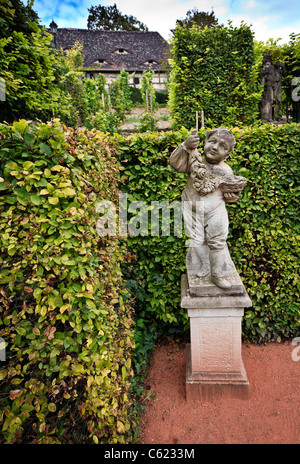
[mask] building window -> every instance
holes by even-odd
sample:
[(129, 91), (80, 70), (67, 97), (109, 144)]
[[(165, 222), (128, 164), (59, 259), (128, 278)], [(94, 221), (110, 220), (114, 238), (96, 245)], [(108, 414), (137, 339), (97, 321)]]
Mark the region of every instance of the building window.
[(133, 84), (135, 85), (139, 85), (140, 81), (140, 78), (138, 77), (134, 77), (133, 80)]

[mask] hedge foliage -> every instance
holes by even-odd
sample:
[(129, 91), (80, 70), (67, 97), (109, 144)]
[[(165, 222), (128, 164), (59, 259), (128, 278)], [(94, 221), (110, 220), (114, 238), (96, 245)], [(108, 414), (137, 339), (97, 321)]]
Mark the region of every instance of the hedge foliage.
[(174, 32), (171, 64), (172, 68), (170, 79), (170, 106), (173, 128), (178, 129), (183, 126), (189, 128), (195, 127), (195, 112), (203, 110), (205, 115), (205, 125), (213, 127), (219, 125), (250, 125), (257, 119), (261, 92), (259, 88), (258, 71), (255, 67), (253, 33), (249, 27), (243, 23), (239, 28), (235, 28), (229, 23), (228, 27), (201, 28), (196, 25), (190, 28), (177, 25)]
[[(0, 125), (1, 157), (0, 192), (1, 267), (0, 276), (0, 336), (5, 339), (7, 359), (0, 373), (1, 404), (0, 418), (4, 443), (89, 443), (120, 443), (130, 441), (134, 433), (131, 427), (135, 426), (130, 410), (132, 402), (131, 386), (136, 386), (131, 363), (135, 362), (135, 371), (139, 376), (159, 331), (188, 330), (188, 318), (185, 310), (180, 308), (180, 277), (185, 271), (186, 244), (184, 236), (167, 235), (128, 237), (126, 241), (111, 236), (99, 237), (96, 230), (96, 205), (102, 199), (117, 203), (119, 199), (118, 183), (130, 202), (142, 200), (148, 204), (149, 225), (151, 229), (151, 201), (180, 201), (187, 175), (178, 173), (169, 166), (169, 157), (174, 148), (189, 135), (186, 129), (177, 132), (137, 134), (127, 137), (117, 135), (109, 137), (95, 131), (78, 131), (66, 128), (56, 121), (46, 124), (31, 124), (22, 119), (11, 126)], [(253, 303), (253, 307), (246, 308), (243, 320), (243, 337), (257, 342), (295, 336), (299, 330), (299, 236), (297, 168), (300, 143), (300, 125), (293, 124), (284, 126), (263, 126), (258, 128), (232, 129), (238, 142), (229, 162), (235, 173), (248, 177), (248, 184), (238, 202), (228, 206), (230, 221), (229, 250)], [(135, 326), (132, 321), (133, 316), (128, 289), (136, 300)], [(207, 131), (199, 130), (202, 145)], [(125, 277), (127, 281), (127, 289), (122, 285)], [(116, 152), (122, 167), (117, 163)]]
[(1, 397), (0, 420), (4, 443), (83, 443), (96, 442), (123, 443), (130, 426), (128, 411), (130, 400), (128, 392), (132, 375), (131, 354), (133, 343), (131, 309), (126, 301), (127, 293), (123, 288), (120, 267), (125, 252), (116, 238), (100, 239), (96, 231), (96, 204), (104, 198), (115, 202), (118, 196), (119, 169), (113, 149), (109, 147), (102, 133), (66, 129), (57, 122), (33, 125), (23, 120), (10, 125), (0, 125), (1, 156), (0, 227), (1, 234), (0, 255), (1, 268), (0, 275), (0, 335), (5, 339), (7, 362), (1, 365), (0, 380)]
[[(238, 202), (227, 206), (230, 219), (230, 228), (228, 242), (231, 255), (253, 303), (253, 307), (246, 310), (243, 322), (243, 336), (258, 341), (291, 337), (299, 331), (299, 288), (298, 284), (299, 268), (299, 193), (297, 182), (300, 141), (300, 125), (277, 126), (265, 125), (258, 128), (232, 129), (238, 143), (228, 162), (236, 173), (248, 178), (248, 184)], [(137, 258), (129, 276), (130, 284), (136, 293), (138, 305), (145, 318), (150, 316), (160, 324), (164, 323), (169, 327), (188, 329), (188, 318), (185, 310), (180, 308), (180, 276), (185, 270), (185, 237), (165, 236), (128, 236), (128, 245)], [(173, 149), (187, 137), (188, 131), (184, 129), (174, 133), (133, 135), (128, 138), (117, 137), (121, 161), (124, 167), (121, 189), (128, 194), (128, 203), (139, 199), (148, 203), (150, 225), (150, 201), (179, 201), (186, 182), (186, 174), (179, 174), (168, 165), (169, 157)], [(202, 145), (207, 131), (200, 129), (199, 133)]]

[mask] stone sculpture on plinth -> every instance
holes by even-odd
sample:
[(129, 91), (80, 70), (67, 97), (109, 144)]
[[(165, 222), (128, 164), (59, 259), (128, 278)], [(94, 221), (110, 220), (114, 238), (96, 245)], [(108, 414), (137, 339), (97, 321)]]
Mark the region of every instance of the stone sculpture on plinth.
[(182, 276), (182, 290), (181, 307), (188, 309), (191, 327), (191, 343), (188, 347), (187, 356), (187, 376), (186, 385), (188, 398), (201, 399), (229, 391), (242, 396), (248, 391), (249, 384), (241, 356), (241, 319), (244, 308), (252, 305), (241, 280), (231, 259), (226, 240), (228, 233), (228, 217), (225, 202), (236, 202), (247, 182), (245, 178), (234, 174), (225, 161), (232, 151), (236, 143), (233, 134), (223, 126), (207, 132), (203, 153), (204, 157), (198, 152), (199, 138), (196, 130), (186, 140), (174, 150), (170, 158), (170, 165), (179, 172), (188, 173), (187, 183), (182, 195), (182, 204), (185, 226), (190, 238), (186, 261), (187, 274)]
[[(260, 106), (260, 112), (261, 118), (263, 122), (267, 122), (280, 121), (279, 113), (280, 109), (282, 93), (281, 83), (282, 77), (287, 75), (285, 66), (282, 62), (278, 62), (273, 66), (272, 59), (272, 54), (268, 53), (263, 57), (262, 68), (260, 74), (261, 84), (264, 90), (263, 91), (262, 98)], [(273, 117), (273, 110), (274, 112), (274, 120)], [(274, 110), (272, 109), (274, 104)]]

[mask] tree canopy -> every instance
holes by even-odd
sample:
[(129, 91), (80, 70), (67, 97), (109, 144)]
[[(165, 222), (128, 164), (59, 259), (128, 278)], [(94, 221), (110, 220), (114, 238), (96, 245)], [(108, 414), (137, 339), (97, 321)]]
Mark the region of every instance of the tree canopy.
[(134, 16), (130, 15), (123, 15), (119, 9), (118, 9), (116, 4), (109, 6), (103, 6), (99, 4), (98, 6), (92, 6), (88, 9), (89, 13), (87, 24), (88, 29), (100, 30), (123, 31), (148, 31), (147, 26), (143, 23), (137, 20)]
[(196, 7), (194, 9), (187, 11), (186, 16), (184, 19), (177, 20), (176, 23), (177, 24), (181, 26), (185, 25), (188, 27), (190, 27), (195, 24), (199, 25), (202, 28), (208, 27), (211, 28), (219, 25), (218, 20), (215, 16), (214, 10), (210, 12), (212, 13), (198, 11)]
[(32, 9), (33, 4), (33, 0), (28, 0), (27, 5), (24, 5), (23, 1), (17, 0), (0, 0), (0, 37), (8, 37), (14, 32), (21, 32), (25, 34), (28, 34), (33, 32), (37, 32), (39, 25), (38, 27), (39, 18), (36, 12)]

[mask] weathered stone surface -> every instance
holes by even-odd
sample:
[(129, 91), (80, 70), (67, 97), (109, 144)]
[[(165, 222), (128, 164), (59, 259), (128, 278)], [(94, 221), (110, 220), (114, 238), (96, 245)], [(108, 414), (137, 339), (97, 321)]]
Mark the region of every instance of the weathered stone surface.
[[(222, 268), (223, 275), (230, 284), (230, 287), (226, 289), (221, 288), (212, 283), (209, 262), (201, 261), (198, 255), (193, 247), (189, 247), (186, 259), (186, 267), (188, 283), (189, 295), (194, 297), (201, 296), (235, 295), (242, 295), (245, 291), (244, 286), (238, 273), (230, 257), (227, 244), (225, 249), (226, 255), (224, 259), (224, 264)], [(208, 260), (209, 252), (204, 250), (203, 254)], [(203, 245), (203, 249), (207, 246), (208, 245)]]
[(191, 355), (191, 345), (187, 344), (186, 371), (186, 397), (188, 401), (194, 400), (199, 401), (212, 401), (225, 396), (236, 397), (242, 399), (247, 399), (249, 395), (249, 383), (243, 362), (241, 364), (241, 368), (240, 372), (192, 372)]
[[(188, 281), (191, 286), (190, 290), (194, 296), (200, 294), (207, 295), (211, 294), (211, 289), (213, 285), (225, 290), (231, 289), (231, 294), (239, 294), (242, 290), (240, 281), (230, 257), (226, 242), (228, 233), (228, 218), (225, 201), (233, 202), (237, 200), (246, 184), (246, 178), (239, 176), (235, 176), (229, 166), (225, 163), (225, 159), (231, 154), (235, 144), (235, 138), (229, 130), (223, 127), (208, 131), (203, 150), (204, 157), (198, 152), (199, 138), (197, 132), (193, 131), (186, 141), (175, 149), (170, 158), (170, 165), (179, 172), (187, 172), (188, 176), (187, 183), (182, 195), (182, 204), (185, 226), (190, 237), (189, 250), (187, 257), (187, 263)], [(204, 293), (200, 293), (203, 286)]]
[(211, 399), (223, 395), (233, 395), (246, 399), (249, 387), (249, 383), (242, 359), (241, 352), (241, 320), (244, 313), (244, 308), (252, 306), (251, 301), (244, 288), (242, 295), (219, 294), (219, 290), (215, 285), (211, 296), (190, 297), (187, 276), (183, 274), (181, 282), (181, 306), (187, 309), (190, 320), (190, 336), (191, 342), (187, 347), (186, 393), (187, 399), (202, 400)]
[(243, 293), (239, 295), (231, 295), (224, 292), (221, 296), (219, 289), (214, 285), (214, 292), (208, 296), (204, 296), (192, 297), (189, 291), (187, 279), (187, 275), (183, 274), (181, 278), (181, 307), (187, 309), (197, 309), (201, 310), (205, 309), (214, 310), (221, 308), (244, 308), (251, 307), (252, 303), (244, 287)]

